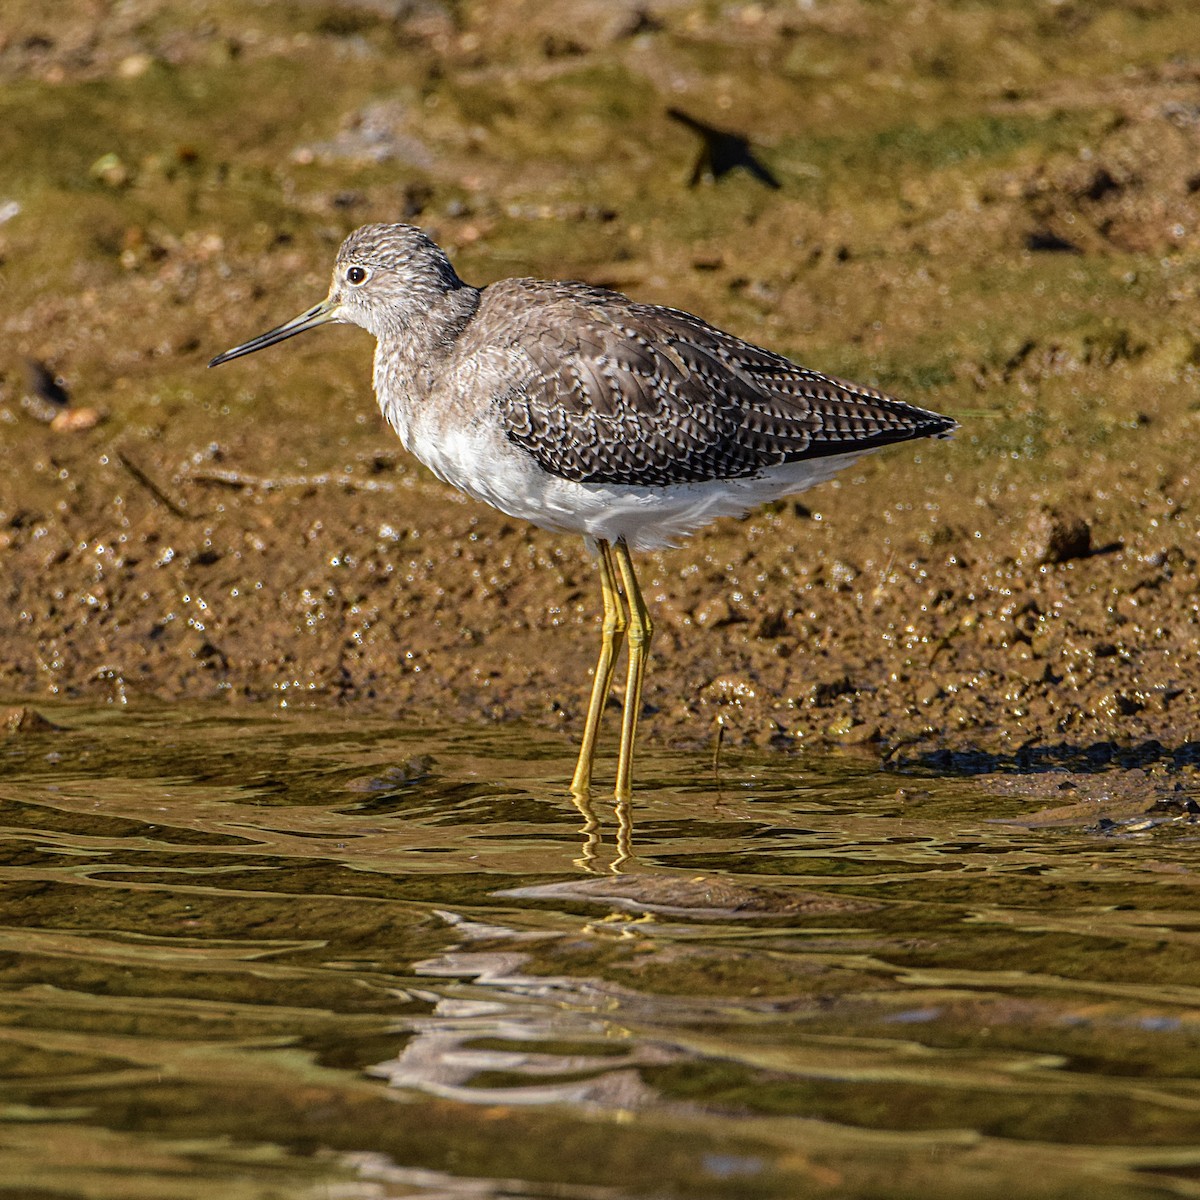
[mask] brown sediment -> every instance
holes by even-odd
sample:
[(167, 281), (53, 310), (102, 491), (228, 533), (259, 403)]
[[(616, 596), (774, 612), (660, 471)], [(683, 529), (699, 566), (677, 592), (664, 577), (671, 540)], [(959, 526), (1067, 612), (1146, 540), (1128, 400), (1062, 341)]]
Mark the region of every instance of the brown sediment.
[[(600, 615), (596, 577), (579, 543), (525, 528), (451, 493), (405, 456), (373, 408), (366, 337), (329, 330), (208, 374), (206, 359), (319, 300), (340, 237), (366, 220), (411, 219), (430, 227), (473, 283), (512, 274), (578, 277), (688, 309), (816, 368), (878, 386), (962, 421), (956, 441), (886, 450), (828, 485), (646, 559), (642, 581), (658, 622), (644, 732), (670, 742), (852, 743), (889, 756), (981, 751), (1013, 763), (1039, 749), (1068, 761), (1109, 745), (1160, 746), (1184, 762), (1200, 728), (1197, 473), (1200, 252), (1200, 63), (1175, 52), (1200, 42), (1200, 14), (1182, 0), (1134, 11), (929, 10), (912, 23), (903, 4), (747, 5), (717, 18), (706, 5), (583, 6), (567, 39), (546, 6), (420, 5), (398, 23), (350, 5), (281, 10), (214, 2), (199, 33), (150, 0), (129, 12), (44, 22), (39, 5), (15, 3), (0, 51), (0, 152), (16, 167), (0, 200), (20, 207), (0, 225), (5, 359), (0, 362), (0, 688), (7, 696), (267, 700), (473, 720), (521, 717), (578, 731)], [(672, 104), (744, 135), (783, 187), (771, 191), (742, 170), (689, 190), (696, 145), (665, 116)], [(24, 358), (64, 380), (72, 405), (107, 415), (102, 424), (52, 428), (27, 410)]]

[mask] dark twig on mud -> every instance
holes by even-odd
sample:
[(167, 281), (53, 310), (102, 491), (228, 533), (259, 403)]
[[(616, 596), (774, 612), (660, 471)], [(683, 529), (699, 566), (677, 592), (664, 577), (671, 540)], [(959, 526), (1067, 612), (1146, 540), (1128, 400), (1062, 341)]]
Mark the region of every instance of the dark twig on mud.
[(199, 519), (200, 514), (194, 514), (188, 510), (185, 503), (174, 499), (163, 490), (143, 469), (130, 459), (123, 450), (116, 450), (116, 456), (133, 478), (143, 486), (174, 515), (187, 520)]
[(204, 469), (185, 472), (184, 478), (196, 483), (216, 485), (237, 489), (261, 489), (266, 491), (288, 487), (313, 487), (336, 486), (356, 491), (375, 492), (392, 492), (395, 484), (387, 481), (373, 480), (359, 480), (347, 475), (282, 476), (274, 477), (256, 476), (233, 470)]

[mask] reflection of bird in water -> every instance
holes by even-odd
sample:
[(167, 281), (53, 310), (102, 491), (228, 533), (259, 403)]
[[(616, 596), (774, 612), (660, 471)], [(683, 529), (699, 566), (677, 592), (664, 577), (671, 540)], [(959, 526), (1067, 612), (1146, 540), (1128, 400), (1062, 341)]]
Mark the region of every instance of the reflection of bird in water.
[(866, 388), (823, 376), (674, 309), (635, 303), (622, 295), (580, 283), (511, 279), (478, 289), (460, 280), (442, 249), (409, 225), (368, 225), (348, 236), (338, 253), (329, 297), (293, 320), (217, 357), (210, 366), (247, 354), (328, 322), (355, 323), (376, 335), (374, 382), (381, 410), (408, 449), (439, 477), (477, 499), (549, 530), (582, 534), (598, 555), (603, 614), (601, 647), (571, 793), (588, 795), (600, 720), (609, 697), (618, 651), (628, 637), (629, 658), (615, 790), (618, 801), (631, 795), (632, 758), (652, 626), (630, 552), (667, 546), (711, 521), (823, 482), (866, 452), (894, 442), (949, 433), (955, 422)]
[[(657, 1096), (639, 1076), (638, 1067), (676, 1060), (681, 1053), (666, 1038), (629, 1029), (629, 991), (597, 979), (526, 973), (528, 951), (521, 945), (526, 937), (545, 944), (546, 932), (519, 932), (497, 924), (475, 928), (501, 949), (453, 948), (413, 965), (423, 996), (433, 1000), (433, 1009), (401, 1016), (398, 1023), (405, 1035), (397, 1056), (366, 1068), (369, 1075), (386, 1080), (392, 1088), (417, 1091), (466, 1104), (510, 1107), (520, 1105), (586, 1106), (590, 1111), (629, 1111), (652, 1102)], [(681, 1011), (713, 1012), (713, 1000), (671, 996), (668, 1004), (677, 1021)], [(481, 1191), (479, 1197), (516, 1196), (511, 1182), (499, 1192)], [(651, 1010), (668, 1005), (651, 996), (633, 1002)], [(452, 927), (466, 924), (454, 913), (445, 913)], [(605, 1188), (597, 1195), (614, 1195)]]
[(673, 107), (667, 110), (668, 116), (695, 132), (701, 138), (702, 146), (688, 183), (688, 187), (695, 187), (704, 178), (718, 180), (731, 171), (739, 167), (748, 171), (752, 176), (772, 189), (779, 189), (781, 185), (774, 175), (756, 156), (748, 139), (743, 135), (714, 127)]

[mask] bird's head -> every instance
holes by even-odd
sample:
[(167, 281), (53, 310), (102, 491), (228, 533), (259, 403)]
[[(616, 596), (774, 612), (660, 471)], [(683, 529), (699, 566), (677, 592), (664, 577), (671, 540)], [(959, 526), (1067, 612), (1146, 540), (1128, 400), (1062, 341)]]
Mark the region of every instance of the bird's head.
[(326, 323), (350, 323), (362, 327), (379, 338), (411, 328), (446, 294), (464, 286), (441, 248), (416, 227), (404, 224), (373, 224), (361, 227), (345, 239), (338, 252), (329, 293), (325, 300), (295, 318), (212, 359), (210, 367), (256, 351)]

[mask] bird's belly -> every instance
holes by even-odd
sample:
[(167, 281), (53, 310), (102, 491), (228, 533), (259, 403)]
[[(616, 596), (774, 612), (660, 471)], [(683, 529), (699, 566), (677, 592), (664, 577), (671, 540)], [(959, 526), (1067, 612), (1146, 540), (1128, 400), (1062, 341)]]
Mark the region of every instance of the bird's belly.
[(804, 490), (833, 477), (837, 472), (862, 456), (861, 452), (780, 465), (752, 477), (653, 487), (579, 483), (558, 479), (544, 481), (540, 501), (543, 513), (566, 514), (554, 524), (532, 517), (528, 518), (549, 528), (570, 529), (611, 543), (622, 539), (634, 550), (650, 550), (669, 546), (723, 516), (740, 516), (766, 502)]
[(419, 421), (411, 426), (404, 443), (435, 475), (466, 494), (510, 515), (551, 531), (570, 532), (611, 542), (625, 540), (632, 549), (647, 550), (675, 544), (682, 538), (722, 516), (740, 515), (769, 500), (795, 493), (826, 480), (862, 456), (862, 452), (783, 464), (754, 477), (663, 486), (636, 486), (602, 483), (580, 483), (547, 473), (527, 452), (513, 444), (499, 431), (481, 422), (434, 429)]

